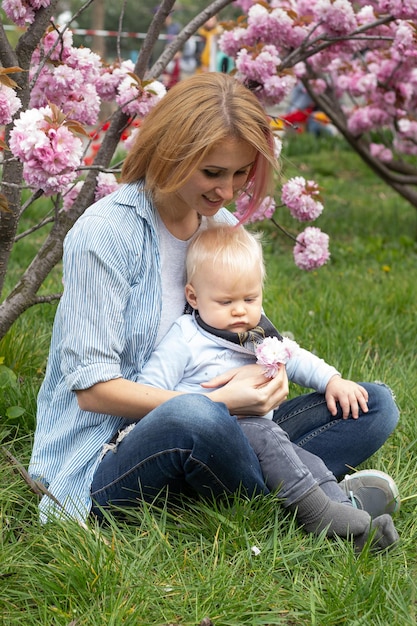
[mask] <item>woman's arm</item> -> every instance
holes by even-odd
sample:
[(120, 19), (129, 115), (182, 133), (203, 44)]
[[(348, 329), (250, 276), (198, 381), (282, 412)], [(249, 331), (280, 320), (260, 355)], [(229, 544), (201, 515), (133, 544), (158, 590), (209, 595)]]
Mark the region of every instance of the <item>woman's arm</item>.
[(101, 413), (111, 415), (115, 415), (135, 421), (139, 420), (152, 410), (171, 398), (181, 394), (181, 392), (177, 392), (160, 389), (137, 383), (121, 378), (98, 383), (87, 389), (75, 391), (80, 409), (85, 411)]
[[(272, 409), (277, 408), (286, 398), (288, 394), (288, 380), (286, 375), (285, 368), (281, 368), (275, 378), (266, 380), (261, 367), (256, 365), (248, 365), (228, 371), (202, 386), (208, 388), (223, 385), (219, 388), (205, 395), (213, 401), (225, 403), (231, 414), (246, 415), (264, 415)], [(87, 389), (76, 391), (77, 399), (79, 406), (82, 410), (118, 416), (135, 421), (139, 420), (152, 410), (168, 400), (182, 393), (153, 387), (134, 382), (121, 378), (117, 378), (109, 381), (98, 383)]]

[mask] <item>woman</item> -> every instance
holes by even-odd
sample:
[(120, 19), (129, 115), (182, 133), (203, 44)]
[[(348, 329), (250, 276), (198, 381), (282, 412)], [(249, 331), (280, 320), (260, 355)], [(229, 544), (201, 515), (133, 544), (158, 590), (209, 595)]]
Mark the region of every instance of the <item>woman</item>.
[[(339, 476), (347, 465), (357, 465), (378, 449), (394, 428), (399, 415), (391, 395), (384, 386), (373, 386), (368, 406), (364, 397), (351, 394), (334, 399), (334, 416), (326, 409), (323, 397), (313, 403), (297, 398), (297, 409), (292, 411), (291, 402), (285, 403), (289, 385), (284, 371), (266, 383), (261, 369), (256, 364), (228, 372), (207, 384), (217, 388), (209, 397), (157, 389), (135, 382), (155, 346), (184, 309), (185, 257), (188, 242), (209, 217), (232, 224), (235, 220), (224, 207), (244, 191), (251, 195), (250, 215), (271, 190), (275, 161), (272, 135), (267, 118), (254, 95), (228, 75), (211, 73), (194, 76), (176, 85), (146, 117), (122, 171), (124, 186), (90, 207), (69, 232), (64, 245), (64, 291), (56, 316), (45, 380), (40, 390), (34, 446), (29, 471), (33, 477), (43, 482), (60, 505), (46, 495), (41, 502), (41, 519), (62, 512), (84, 521), (94, 504), (93, 512), (111, 503), (130, 507), (141, 498), (151, 500), (167, 487), (171, 494), (223, 495), (241, 490), (249, 495), (267, 492), (258, 461), (233, 415), (262, 415), (284, 403), (276, 415), (282, 427), (290, 433), (291, 438), (327, 461), (337, 459), (331, 470)], [(114, 449), (113, 442), (124, 428), (125, 438)], [(368, 410), (366, 417), (345, 419), (349, 414), (354, 418)], [(204, 415), (205, 420), (195, 420), (195, 414)]]

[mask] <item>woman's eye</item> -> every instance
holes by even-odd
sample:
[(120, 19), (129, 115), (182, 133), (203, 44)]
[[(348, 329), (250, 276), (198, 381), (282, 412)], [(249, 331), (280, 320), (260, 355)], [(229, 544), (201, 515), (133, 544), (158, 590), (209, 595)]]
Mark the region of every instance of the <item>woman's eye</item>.
[(203, 171), (204, 175), (210, 178), (214, 178), (218, 176), (219, 174), (220, 173), (216, 171), (204, 170)]

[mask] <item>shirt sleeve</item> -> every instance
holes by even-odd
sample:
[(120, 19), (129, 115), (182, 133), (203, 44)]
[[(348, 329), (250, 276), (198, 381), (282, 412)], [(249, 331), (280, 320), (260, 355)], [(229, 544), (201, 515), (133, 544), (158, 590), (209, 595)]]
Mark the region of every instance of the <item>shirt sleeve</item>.
[(120, 358), (125, 342), (125, 327), (124, 314), (129, 295), (129, 274), (125, 255), (121, 254), (123, 247), (117, 232), (114, 232), (108, 220), (92, 215), (76, 223), (66, 240), (64, 254), (64, 291), (60, 305), (62, 370), (66, 378), (67, 387), (71, 390), (85, 389), (96, 383), (121, 377)]
[(297, 384), (306, 388), (310, 388), (323, 394), (329, 381), (334, 375), (341, 375), (334, 367), (329, 365), (322, 359), (301, 347), (296, 353), (287, 363), (286, 367), (289, 380)]

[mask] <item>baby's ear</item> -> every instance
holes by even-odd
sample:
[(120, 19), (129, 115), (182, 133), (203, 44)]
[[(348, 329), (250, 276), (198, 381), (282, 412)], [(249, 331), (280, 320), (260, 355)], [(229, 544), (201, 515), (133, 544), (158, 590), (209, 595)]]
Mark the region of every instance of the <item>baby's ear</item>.
[(189, 283), (187, 283), (185, 287), (185, 296), (188, 303), (193, 309), (197, 309), (198, 308), (197, 303), (197, 298), (194, 287)]

